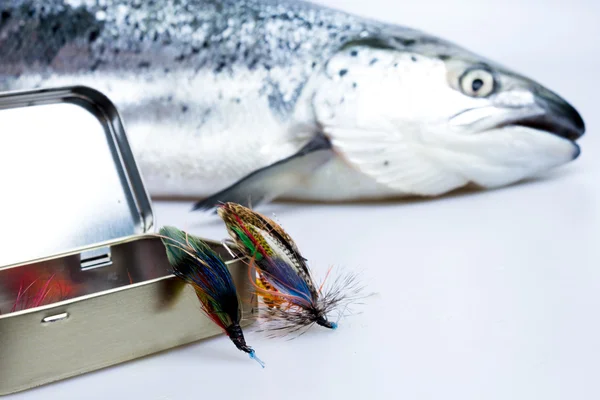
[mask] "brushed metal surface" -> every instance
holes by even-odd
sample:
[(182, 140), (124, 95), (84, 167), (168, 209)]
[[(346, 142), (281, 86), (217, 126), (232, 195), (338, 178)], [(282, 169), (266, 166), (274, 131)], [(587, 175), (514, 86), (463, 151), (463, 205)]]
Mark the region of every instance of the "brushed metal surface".
[(151, 204), (132, 154), (117, 109), (103, 94), (87, 87), (72, 87), (0, 94), (0, 185), (4, 194), (0, 203), (0, 219), (4, 228), (0, 232), (0, 242), (4, 244), (0, 257), (0, 266), (12, 264), (60, 253), (91, 244), (115, 240), (149, 231), (153, 224)]
[[(111, 267), (78, 272), (70, 267), (77, 264), (77, 255), (0, 270), (0, 282), (12, 282), (31, 268), (57, 272), (68, 271), (63, 277), (72, 277), (73, 284), (82, 284), (82, 295), (62, 302), (8, 314), (0, 315), (0, 395), (13, 393), (134, 359), (222, 333), (216, 325), (202, 314), (199, 303), (192, 289), (167, 272), (168, 262), (160, 239), (143, 237), (136, 240), (113, 246), (114, 261)], [(252, 293), (246, 266), (239, 261), (229, 266), (242, 301), (244, 316), (243, 326), (248, 326), (256, 319), (251, 310), (257, 303)], [(217, 242), (207, 241), (225, 260), (230, 258)], [(13, 294), (6, 284), (0, 287), (0, 293), (6, 298)], [(240, 360), (244, 362), (248, 359), (240, 352)], [(134, 283), (129, 284), (129, 274)]]
[[(164, 247), (157, 239), (150, 236), (142, 236), (110, 247), (110, 264), (98, 268), (86, 269), (81, 268), (81, 253), (77, 252), (72, 254), (9, 268), (0, 269), (0, 316), (11, 312), (20, 291), (24, 292), (25, 297), (34, 297), (37, 291), (41, 291), (43, 282), (49, 282), (47, 289), (51, 295), (46, 301), (62, 301), (93, 294), (134, 284), (166, 277), (170, 275)], [(93, 247), (83, 253), (94, 254), (94, 250), (104, 250), (106, 247)], [(229, 258), (227, 254), (218, 249), (220, 253)], [(31, 287), (32, 282), (37, 283)]]
[[(169, 273), (170, 268), (162, 242), (150, 234), (154, 225), (151, 204), (131, 151), (117, 110), (103, 94), (86, 87), (70, 87), (0, 94), (0, 184), (5, 193), (0, 204), (0, 241), (3, 245), (0, 255), (0, 395), (17, 392), (141, 357), (221, 333), (220, 329), (202, 313), (198, 300), (193, 290)], [(245, 264), (237, 262), (229, 266), (242, 301), (244, 317), (242, 327), (255, 321), (252, 311), (256, 303)], [(219, 243), (208, 241), (226, 260), (231, 258)], [(46, 293), (42, 305), (35, 303), (37, 293)]]

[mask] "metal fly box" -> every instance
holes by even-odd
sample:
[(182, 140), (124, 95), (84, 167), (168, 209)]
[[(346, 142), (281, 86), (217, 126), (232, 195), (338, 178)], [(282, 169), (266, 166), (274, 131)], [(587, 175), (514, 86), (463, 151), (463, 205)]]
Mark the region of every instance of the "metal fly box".
[[(9, 394), (113, 365), (221, 333), (220, 329), (202, 314), (194, 291), (168, 272), (170, 267), (161, 241), (153, 236), (154, 222), (151, 204), (128, 143), (117, 109), (103, 94), (86, 87), (66, 88), (4, 93), (0, 95), (0, 179), (3, 195), (0, 201), (0, 353), (0, 395)], [(251, 296), (247, 270), (232, 262), (230, 269), (244, 306), (245, 326), (253, 321)], [(226, 259), (228, 255), (216, 241), (206, 241)]]

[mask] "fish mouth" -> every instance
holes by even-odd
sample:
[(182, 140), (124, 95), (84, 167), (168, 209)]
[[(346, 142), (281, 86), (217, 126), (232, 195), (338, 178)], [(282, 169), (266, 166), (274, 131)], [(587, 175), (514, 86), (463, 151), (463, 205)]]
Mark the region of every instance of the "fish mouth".
[[(499, 129), (515, 127), (527, 128), (541, 133), (550, 134), (568, 141), (574, 145), (586, 132), (586, 127), (582, 117), (576, 109), (564, 100), (551, 92), (540, 91), (534, 96), (535, 102), (529, 106), (520, 108), (500, 103), (480, 108), (467, 109), (451, 117), (451, 124), (459, 129), (464, 129), (480, 133), (495, 129)], [(486, 111), (492, 108), (496, 111)]]
[(532, 115), (524, 115), (516, 116), (498, 124), (495, 128), (503, 128), (518, 127), (531, 129), (541, 133), (553, 135), (569, 142), (572, 146), (573, 150), (571, 160), (577, 159), (581, 153), (581, 148), (576, 142), (585, 134), (586, 128), (583, 119), (577, 110), (559, 97), (550, 92), (536, 96), (535, 101), (538, 112)]
[(583, 119), (577, 110), (570, 104), (557, 95), (545, 89), (538, 89), (535, 98), (535, 102), (544, 112), (536, 116), (532, 116), (520, 118), (515, 121), (511, 121), (510, 125), (515, 125), (543, 131), (568, 140), (574, 143), (585, 134), (586, 128)]
[(511, 121), (510, 123), (501, 124), (498, 128), (513, 126), (519, 126), (549, 133), (575, 143), (579, 139), (585, 134), (585, 129), (576, 124), (571, 121), (566, 121), (561, 118), (557, 119), (545, 115), (538, 117), (532, 117), (519, 119), (515, 121)]

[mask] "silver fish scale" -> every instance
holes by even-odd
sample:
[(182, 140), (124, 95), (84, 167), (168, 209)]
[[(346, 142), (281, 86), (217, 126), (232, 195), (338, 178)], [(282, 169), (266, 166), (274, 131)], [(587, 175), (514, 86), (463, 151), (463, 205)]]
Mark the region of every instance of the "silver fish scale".
[[(293, 0), (190, 0), (186, 1), (166, 0), (0, 0), (0, 91), (74, 85), (90, 86), (106, 94), (115, 104), (124, 120), (130, 142), (150, 193), (159, 196), (208, 196), (234, 183), (242, 177), (294, 154), (316, 133), (320, 123), (311, 100), (322, 82), (332, 79), (336, 81), (345, 69), (334, 71), (323, 70), (331, 56), (353, 43), (421, 54), (469, 57), (468, 53), (449, 43), (416, 30), (374, 21), (317, 5)], [(319, 197), (330, 188), (323, 180), (342, 178), (353, 188), (335, 195), (347, 196), (357, 192), (385, 194), (389, 191), (352, 169), (334, 162), (331, 171), (316, 177), (309, 191)]]
[[(202, 1), (72, 0), (13, 0), (0, 6), (0, 54), (7, 55), (0, 65), (0, 74), (7, 78), (36, 70), (44, 75), (98, 71), (138, 71), (153, 80), (158, 74), (168, 74), (178, 70), (194, 71), (211, 70), (216, 74), (233, 74), (233, 68), (241, 66), (250, 70), (263, 69), (267, 74), (261, 94), (267, 95), (273, 111), (282, 117), (291, 112), (304, 84), (315, 68), (348, 41), (378, 33), (383, 24), (371, 24), (351, 15), (301, 2), (273, 1)], [(25, 59), (33, 65), (21, 65)], [(9, 83), (3, 83), (4, 89), (10, 89)]]

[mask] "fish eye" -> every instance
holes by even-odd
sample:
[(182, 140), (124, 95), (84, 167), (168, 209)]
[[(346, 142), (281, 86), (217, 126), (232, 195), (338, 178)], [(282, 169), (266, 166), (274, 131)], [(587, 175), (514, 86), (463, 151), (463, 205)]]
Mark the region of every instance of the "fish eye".
[(467, 70), (461, 77), (460, 80), (460, 87), (463, 93), (472, 97), (485, 97), (490, 95), (495, 90), (496, 84), (493, 74), (488, 70), (481, 68)]

